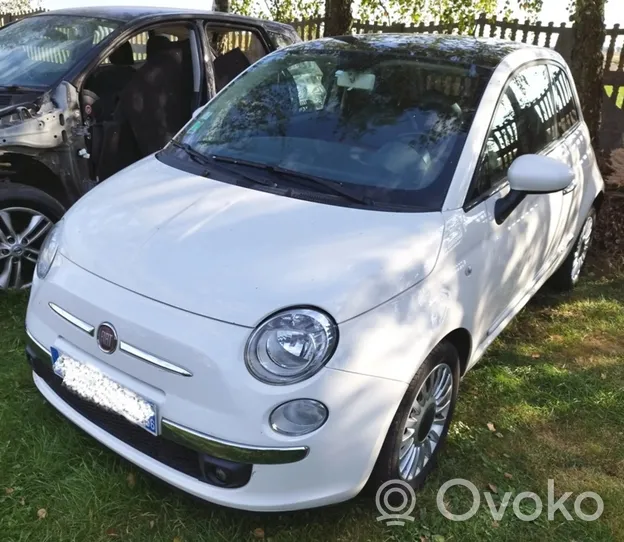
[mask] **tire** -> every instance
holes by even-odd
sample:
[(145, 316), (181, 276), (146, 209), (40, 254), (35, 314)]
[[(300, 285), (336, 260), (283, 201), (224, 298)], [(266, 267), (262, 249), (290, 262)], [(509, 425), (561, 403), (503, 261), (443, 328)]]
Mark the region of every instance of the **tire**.
[[(460, 365), (459, 354), (453, 345), (445, 341), (435, 347), (414, 376), (394, 417), (371, 476), (371, 484), (374, 489), (391, 480), (403, 480), (416, 490), (420, 488), (435, 465), (440, 451), (445, 443), (457, 399), (460, 376)], [(429, 435), (434, 432), (439, 435), (431, 454), (421, 467), (416, 469), (413, 476), (406, 475), (408, 460), (405, 460), (403, 469), (399, 456), (407, 447), (402, 450), (403, 435), (407, 433), (406, 425), (409, 417), (412, 421), (416, 417), (420, 418), (420, 424), (414, 428), (413, 436), (417, 440)], [(444, 398), (434, 403), (439, 407), (448, 401), (445, 420), (441, 426), (434, 423), (427, 432), (431, 418), (430, 405), (418, 416), (412, 416), (416, 412), (413, 408), (418, 395), (423, 399), (421, 394), (430, 375), (436, 375), (436, 371), (440, 371), (443, 377), (452, 379)], [(421, 446), (417, 459), (414, 455), (414, 463), (418, 463), (422, 453), (423, 460), (427, 455)], [(407, 452), (406, 458), (413, 452)]]
[(46, 193), (36, 188), (16, 183), (0, 183), (0, 291), (25, 289), (29, 287), (32, 279), (39, 250), (51, 226), (60, 220), (65, 213), (65, 209), (61, 203)]
[(595, 208), (592, 208), (586, 218), (579, 234), (571, 251), (559, 268), (555, 272), (549, 280), (549, 284), (556, 290), (564, 292), (573, 290), (578, 282), (584, 263), (593, 238), (597, 214)]

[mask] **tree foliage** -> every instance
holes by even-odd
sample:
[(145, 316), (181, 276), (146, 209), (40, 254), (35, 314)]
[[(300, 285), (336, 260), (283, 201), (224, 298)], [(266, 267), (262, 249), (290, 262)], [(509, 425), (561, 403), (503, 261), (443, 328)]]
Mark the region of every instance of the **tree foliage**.
[(298, 19), (303, 19), (321, 16), (325, 10), (325, 5), (324, 0), (231, 0), (232, 12), (252, 16), (285, 22), (289, 22)]
[[(284, 21), (290, 21), (300, 18), (309, 18), (324, 15), (327, 9), (336, 9), (345, 14), (345, 7), (350, 5), (353, 18), (369, 21), (381, 21), (387, 23), (416, 23), (432, 21), (459, 25), (460, 31), (468, 31), (482, 12), (492, 16), (509, 17), (517, 4), (516, 0), (505, 0), (503, 5), (497, 0), (361, 0), (357, 2), (346, 0), (231, 0), (232, 12)], [(518, 4), (526, 16), (535, 16), (541, 8), (543, 0), (523, 0)]]
[(41, 4), (40, 0), (0, 0), (0, 13), (19, 13), (31, 11), (31, 10), (40, 8)]
[(474, 23), (475, 19), (482, 13), (494, 15), (498, 12), (498, 0), (362, 0), (358, 15), (361, 17), (365, 14), (370, 14), (386, 22), (407, 21), (414, 23), (433, 21), (444, 23), (454, 23), (459, 25), (462, 30)]

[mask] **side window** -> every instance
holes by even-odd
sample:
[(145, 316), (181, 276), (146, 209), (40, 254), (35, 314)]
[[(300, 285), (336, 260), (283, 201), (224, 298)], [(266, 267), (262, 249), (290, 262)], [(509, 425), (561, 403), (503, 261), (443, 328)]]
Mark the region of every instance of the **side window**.
[(130, 39), (130, 43), (132, 48), (134, 62), (139, 63), (143, 63), (146, 59), (146, 46), (149, 36), (147, 32), (143, 32), (136, 35)]
[(271, 31), (267, 31), (272, 42), (276, 49), (282, 48), (298, 42), (300, 39), (294, 31), (288, 34)]
[(533, 65), (518, 71), (509, 82), (495, 111), (492, 123), (467, 201), (472, 201), (489, 191), (505, 178), (509, 167), (515, 158), (524, 154), (540, 153), (543, 149), (557, 138), (557, 131), (552, 89), (547, 67), (543, 65)]
[(487, 192), (505, 178), (507, 170), (513, 161), (519, 154), (520, 146), (516, 115), (510, 97), (511, 93), (508, 89), (503, 95), (496, 110), (493, 123), (490, 129), (476, 177), (476, 181), (471, 200)]
[(578, 106), (576, 102), (570, 81), (565, 71), (561, 67), (551, 65), (549, 68), (551, 75), (556, 112), (556, 118), (560, 136), (563, 135), (579, 121), (580, 116)]
[[(154, 30), (151, 31), (142, 32), (132, 37), (129, 41), (132, 48), (134, 63), (139, 64), (145, 61), (147, 57), (147, 44), (150, 38), (150, 32), (153, 34)], [(168, 33), (165, 28), (163, 31), (156, 30), (156, 34), (164, 36), (171, 42), (179, 41), (179, 37), (176, 35)]]
[(216, 92), (220, 90), (248, 67), (266, 55), (268, 51), (259, 36), (253, 31), (238, 29), (207, 29), (207, 38), (210, 49), (210, 55), (213, 63)]

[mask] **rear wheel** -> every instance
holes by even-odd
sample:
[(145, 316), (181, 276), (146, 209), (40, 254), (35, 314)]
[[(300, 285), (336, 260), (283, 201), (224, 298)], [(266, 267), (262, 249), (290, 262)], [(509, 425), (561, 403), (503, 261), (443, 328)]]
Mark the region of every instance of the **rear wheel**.
[(372, 481), (376, 487), (390, 480), (403, 480), (416, 489), (420, 487), (434, 466), (440, 450), (445, 442), (456, 402), (460, 377), (458, 352), (452, 344), (444, 341), (434, 348), (414, 377), (394, 418), (379, 456), (372, 477)]
[(553, 275), (550, 280), (550, 284), (556, 289), (562, 291), (568, 291), (573, 289), (579, 280), (592, 241), (596, 219), (596, 211), (592, 208), (584, 222), (580, 233), (572, 250), (566, 259), (560, 267)]
[(41, 190), (25, 185), (14, 183), (0, 184), (0, 290), (19, 290), (28, 288), (31, 284), (40, 248), (49, 230), (63, 216), (65, 209), (59, 202)]

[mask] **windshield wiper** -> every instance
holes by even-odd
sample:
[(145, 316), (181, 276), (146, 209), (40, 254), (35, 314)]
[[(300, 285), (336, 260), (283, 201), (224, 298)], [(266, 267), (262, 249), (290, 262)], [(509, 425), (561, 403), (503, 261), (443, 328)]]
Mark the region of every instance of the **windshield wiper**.
[(181, 143), (173, 139), (170, 143), (174, 146), (184, 151), (192, 160), (201, 165), (205, 166), (210, 164), (211, 162), (210, 158), (196, 150), (190, 145), (186, 143)]
[(41, 88), (24, 86), (20, 85), (0, 85), (0, 89), (11, 92), (40, 92), (44, 89)]
[(223, 162), (246, 166), (263, 170), (279, 175), (290, 180), (304, 181), (309, 186), (320, 187), (324, 188), (326, 193), (329, 192), (356, 203), (367, 206), (374, 206), (374, 203), (368, 198), (360, 196), (345, 188), (338, 182), (331, 181), (312, 175), (299, 172), (278, 166), (256, 162), (220, 155), (210, 155), (214, 161)]
[[(187, 143), (181, 143), (172, 139), (171, 143), (173, 146), (182, 150), (195, 162), (203, 166), (214, 166), (214, 157), (208, 156), (203, 154)], [(248, 181), (254, 183), (273, 187), (275, 184), (262, 180), (237, 172), (236, 175), (243, 178)], [(210, 171), (205, 171), (204, 176), (208, 175)]]

